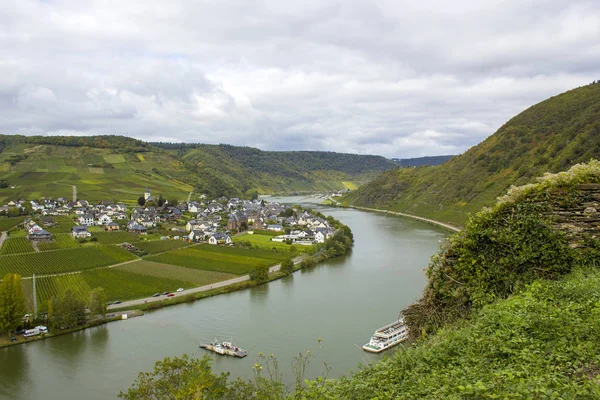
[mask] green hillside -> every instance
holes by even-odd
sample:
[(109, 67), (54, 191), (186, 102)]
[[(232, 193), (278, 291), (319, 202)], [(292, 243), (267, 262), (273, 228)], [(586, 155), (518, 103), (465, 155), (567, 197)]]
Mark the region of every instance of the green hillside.
[(383, 208), (417, 214), (460, 225), (464, 224), (469, 214), (478, 210), (485, 205), (489, 205), (510, 186), (528, 183), (547, 172), (559, 172), (576, 163), (600, 157), (600, 84), (593, 84), (560, 94), (531, 107), (507, 122), (497, 132), (475, 147), (439, 166), (397, 169), (386, 172), (358, 190), (349, 194), (345, 200), (350, 204)]
[(72, 198), (72, 185), (76, 186), (78, 198), (90, 200), (112, 199), (135, 202), (148, 185), (153, 194), (160, 194), (169, 199), (187, 200), (189, 192), (206, 193), (212, 196), (241, 196), (256, 193), (283, 193), (343, 190), (347, 181), (359, 187), (382, 171), (394, 168), (394, 163), (382, 157), (322, 152), (267, 152), (251, 148), (222, 145), (210, 145), (152, 144), (129, 138), (116, 136), (75, 137), (17, 136), (0, 135), (0, 184), (0, 203), (10, 199), (38, 199), (43, 196), (54, 198), (61, 197)]

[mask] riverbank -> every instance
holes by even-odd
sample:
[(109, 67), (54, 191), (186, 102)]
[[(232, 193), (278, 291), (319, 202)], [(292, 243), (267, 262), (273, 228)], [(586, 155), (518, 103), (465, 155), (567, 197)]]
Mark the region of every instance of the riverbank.
[(105, 319), (97, 318), (83, 325), (74, 327), (69, 329), (59, 330), (61, 329), (55, 330), (46, 334), (41, 334), (37, 336), (26, 338), (21, 335), (15, 335), (16, 341), (12, 341), (3, 335), (0, 339), (0, 348), (18, 345), (32, 342), (46, 339), (85, 330), (85, 329), (102, 325), (112, 322), (124, 320), (123, 315), (127, 315), (126, 319), (138, 317), (145, 315), (142, 310), (127, 310), (108, 314)]

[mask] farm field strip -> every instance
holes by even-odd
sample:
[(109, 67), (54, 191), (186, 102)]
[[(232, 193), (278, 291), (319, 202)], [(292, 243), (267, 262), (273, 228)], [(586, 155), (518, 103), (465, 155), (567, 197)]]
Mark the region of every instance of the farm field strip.
[[(261, 248), (261, 249), (270, 250), (274, 248), (280, 251), (290, 251), (291, 245), (285, 243), (279, 242), (275, 242), (271, 241), (272, 236), (267, 235), (255, 234), (257, 233), (251, 235), (247, 234), (238, 235), (233, 237), (232, 239), (234, 243), (245, 242), (250, 242), (253, 246), (257, 246)], [(301, 252), (312, 246), (296, 245), (296, 251)]]
[(76, 248), (82, 246), (73, 238), (71, 234), (67, 233), (58, 233), (53, 235), (53, 241), (47, 242), (39, 242), (37, 246), (40, 251), (44, 251), (61, 249)]
[(247, 249), (241, 248), (224, 246), (220, 246), (205, 244), (200, 244), (189, 248), (196, 251), (200, 251), (208, 253), (213, 253), (231, 255), (235, 255), (257, 257), (268, 259), (278, 260), (281, 259), (281, 254), (272, 251), (264, 250)]
[(91, 290), (90, 286), (85, 281), (81, 273), (65, 275), (36, 278), (36, 288), (38, 304), (43, 308), (45, 308), (46, 301), (53, 298), (60, 298), (66, 290), (70, 288), (78, 298), (88, 304), (89, 296)]
[(80, 275), (90, 288), (103, 287), (107, 294), (108, 299), (112, 301), (117, 300), (128, 300), (141, 298), (151, 296), (155, 293), (161, 293), (165, 291), (175, 292), (180, 287), (194, 287), (194, 283), (177, 279), (158, 277), (131, 272), (117, 268), (105, 268), (81, 272)]
[(139, 239), (138, 235), (128, 232), (99, 232), (95, 233), (92, 233), (92, 237), (97, 238), (97, 242), (101, 244), (119, 244), (125, 242), (131, 242)]
[(30, 253), (35, 251), (30, 241), (25, 237), (16, 237), (14, 238), (8, 237), (4, 242), (0, 251), (0, 255), (9, 255), (23, 253)]
[[(56, 225), (51, 227), (45, 228), (49, 232), (53, 234), (58, 233), (69, 233), (72, 231), (72, 227), (76, 225), (74, 221), (70, 217), (66, 216), (55, 216), (53, 218)], [(44, 227), (41, 223), (40, 226)]]
[(191, 245), (189, 243), (184, 241), (178, 240), (166, 239), (168, 240), (158, 240), (138, 242), (131, 242), (131, 244), (141, 249), (148, 251), (148, 253), (153, 254)]
[(140, 260), (131, 263), (116, 267), (118, 269), (138, 274), (153, 276), (161, 278), (170, 278), (178, 280), (191, 282), (196, 286), (201, 286), (234, 278), (236, 275), (212, 271), (207, 271), (194, 269), (144, 260)]
[(49, 251), (37, 253), (28, 253), (16, 255), (8, 255), (0, 256), (0, 277), (7, 273), (17, 273), (23, 276), (30, 276), (34, 273), (39, 274), (50, 274), (77, 271), (116, 264), (137, 258), (132, 254), (116, 246), (92, 246), (88, 247)]

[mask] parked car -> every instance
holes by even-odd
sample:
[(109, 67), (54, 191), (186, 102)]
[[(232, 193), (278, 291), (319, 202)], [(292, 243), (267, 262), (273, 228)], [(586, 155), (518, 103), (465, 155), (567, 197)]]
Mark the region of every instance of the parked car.
[(160, 295), (160, 293), (156, 293), (151, 297), (159, 297)]
[(163, 295), (168, 295), (171, 293), (169, 291), (165, 291), (164, 293), (163, 291)]
[(179, 288), (178, 287), (177, 292), (181, 292), (185, 289), (182, 288)]
[(121, 301), (119, 300), (115, 301), (113, 304), (117, 305), (115, 304), (121, 304)]
[(174, 293), (170, 293), (166, 296), (168, 297), (172, 297), (176, 295)]

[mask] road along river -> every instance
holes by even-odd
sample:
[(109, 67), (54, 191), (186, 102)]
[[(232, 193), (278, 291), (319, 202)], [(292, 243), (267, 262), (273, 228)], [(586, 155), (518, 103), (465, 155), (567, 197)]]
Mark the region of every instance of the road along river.
[(397, 318), (398, 312), (419, 297), (425, 283), (423, 269), (450, 232), (413, 219), (383, 214), (313, 205), (314, 209), (333, 216), (352, 228), (355, 238), (355, 246), (350, 254), (262, 286), (149, 312), (140, 318), (116, 322), (72, 334), (12, 347), (0, 349), (0, 399), (110, 399), (129, 386), (140, 371), (151, 371), (156, 360), (185, 353), (196, 356), (207, 354), (198, 345), (218, 339), (233, 339), (235, 344), (249, 351), (250, 355), (242, 360), (213, 355), (215, 371), (230, 371), (233, 377), (251, 378), (258, 353), (273, 354), (278, 358), (285, 381), (292, 381), (290, 361), (296, 354), (310, 350), (313, 357), (307, 373), (309, 377), (322, 373), (324, 361), (330, 367), (329, 377), (338, 377), (357, 369), (358, 364), (377, 360), (383, 356), (364, 352), (360, 347), (367, 342), (375, 329)]

